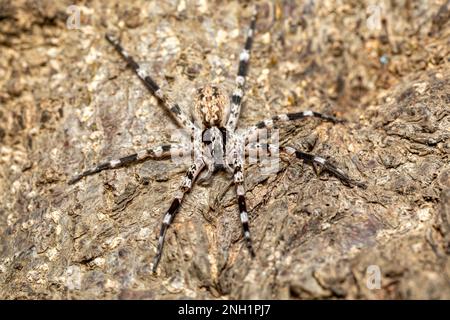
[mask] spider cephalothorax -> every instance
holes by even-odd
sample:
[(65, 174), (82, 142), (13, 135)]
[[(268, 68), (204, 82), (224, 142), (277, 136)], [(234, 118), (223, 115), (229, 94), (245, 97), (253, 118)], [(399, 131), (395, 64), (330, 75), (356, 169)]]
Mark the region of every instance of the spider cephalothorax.
[(229, 111), (229, 101), (223, 90), (218, 85), (205, 85), (197, 90), (194, 103), (194, 112), (193, 116), (197, 124), (198, 124), (202, 127), (207, 128), (215, 126), (220, 127), (224, 127)]
[[(282, 152), (288, 156), (297, 158), (314, 165), (314, 168), (322, 168), (333, 174), (346, 183), (351, 183), (361, 186), (365, 186), (351, 179), (341, 170), (322, 157), (302, 152), (292, 147), (272, 144), (255, 142), (254, 138), (262, 130), (273, 128), (277, 124), (285, 122), (295, 121), (308, 117), (313, 117), (333, 122), (339, 122), (336, 118), (308, 110), (301, 112), (282, 114), (260, 122), (238, 133), (236, 128), (239, 117), (255, 28), (257, 14), (255, 10), (252, 17), (244, 48), (239, 56), (239, 67), (235, 82), (236, 87), (232, 94), (230, 102), (226, 94), (217, 85), (207, 85), (201, 88), (197, 89), (193, 111), (195, 123), (183, 112), (177, 103), (173, 102), (147, 73), (123, 48), (117, 40), (106, 34), (107, 41), (112, 44), (117, 51), (141, 80), (151, 93), (155, 95), (180, 124), (187, 129), (193, 142), (194, 156), (193, 161), (182, 180), (180, 186), (164, 216), (153, 264), (153, 271), (155, 271), (161, 257), (166, 231), (173, 220), (183, 200), (186, 193), (190, 191), (199, 174), (206, 168), (207, 172), (203, 179), (209, 178), (219, 169), (225, 169), (233, 175), (233, 179), (244, 237), (250, 253), (254, 256), (249, 227), (249, 221), (245, 199), (244, 172), (244, 160), (249, 151), (254, 149), (268, 151), (274, 153)], [(149, 159), (161, 160), (184, 154), (186, 150), (185, 146), (173, 144), (169, 145), (165, 144), (158, 146), (152, 147), (121, 158), (102, 163), (75, 176), (68, 184), (72, 184), (85, 177), (107, 169), (111, 169)]]

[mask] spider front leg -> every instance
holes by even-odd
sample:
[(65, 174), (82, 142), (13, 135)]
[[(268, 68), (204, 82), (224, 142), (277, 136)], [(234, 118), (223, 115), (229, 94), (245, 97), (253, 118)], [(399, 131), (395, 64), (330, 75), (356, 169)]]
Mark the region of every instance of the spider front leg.
[(190, 119), (189, 121), (189, 117), (182, 112), (178, 104), (173, 102), (163, 91), (159, 86), (147, 73), (144, 69), (142, 69), (134, 59), (120, 44), (118, 41), (109, 35), (105, 35), (106, 40), (111, 44), (127, 63), (127, 66), (133, 70), (139, 78), (143, 81), (145, 85), (152, 94), (160, 100), (163, 104), (179, 122), (181, 124), (186, 128), (192, 131), (198, 129)]
[(153, 261), (152, 272), (155, 273), (158, 265), (160, 261), (164, 244), (165, 236), (168, 228), (172, 222), (177, 212), (180, 207), (185, 194), (190, 191), (194, 182), (196, 178), (203, 169), (205, 164), (199, 156), (190, 167), (187, 172), (181, 183), (179, 191), (176, 195), (167, 211), (164, 216), (160, 231), (158, 242), (157, 251)]
[(77, 182), (83, 178), (87, 176), (95, 174), (100, 172), (104, 170), (114, 169), (135, 163), (147, 160), (149, 159), (158, 160), (169, 158), (171, 156), (175, 156), (179, 157), (183, 156), (183, 152), (185, 151), (185, 147), (178, 145), (162, 145), (156, 147), (143, 150), (133, 154), (106, 162), (101, 163), (75, 176), (70, 180), (68, 182), (69, 185)]
[(238, 73), (236, 79), (236, 87), (233, 92), (229, 117), (226, 124), (226, 129), (231, 132), (235, 130), (239, 118), (242, 100), (244, 92), (244, 87), (248, 70), (249, 62), (253, 40), (253, 37), (255, 32), (257, 12), (257, 7), (255, 7), (251, 20), (244, 48), (241, 52), (239, 58), (239, 64)]

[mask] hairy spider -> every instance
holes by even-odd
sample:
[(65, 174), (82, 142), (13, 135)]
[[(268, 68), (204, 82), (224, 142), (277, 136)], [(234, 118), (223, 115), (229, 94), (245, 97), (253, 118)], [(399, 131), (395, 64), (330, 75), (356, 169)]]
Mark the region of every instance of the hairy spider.
[[(277, 115), (269, 119), (261, 121), (255, 125), (245, 129), (241, 132), (237, 132), (236, 128), (239, 117), (249, 63), (252, 44), (255, 31), (257, 12), (256, 7), (253, 13), (248, 31), (244, 48), (239, 56), (239, 65), (236, 80), (236, 86), (231, 97), (231, 104), (225, 92), (219, 86), (208, 84), (198, 89), (196, 93), (192, 120), (180, 109), (179, 105), (171, 100), (151, 77), (137, 63), (120, 44), (118, 40), (107, 34), (105, 39), (110, 43), (142, 81), (148, 89), (189, 133), (193, 142), (193, 161), (181, 182), (180, 186), (164, 216), (161, 227), (156, 254), (154, 258), (152, 269), (155, 273), (161, 257), (166, 232), (180, 207), (186, 193), (190, 191), (194, 182), (201, 172), (206, 169), (206, 175), (202, 178), (207, 179), (220, 170), (228, 171), (233, 177), (244, 237), (251, 256), (255, 256), (251, 240), (248, 215), (246, 206), (244, 182), (244, 160), (250, 149), (264, 150), (274, 153), (278, 151), (312, 164), (315, 170), (324, 169), (333, 174), (346, 184), (365, 185), (351, 179), (341, 170), (322, 157), (306, 153), (287, 146), (279, 147), (273, 144), (263, 143), (251, 143), (261, 130), (274, 128), (278, 124), (310, 117), (314, 117), (335, 123), (342, 122), (336, 118), (309, 110), (300, 112)], [(150, 159), (159, 160), (182, 154), (186, 149), (181, 145), (170, 145), (166, 144), (143, 150), (127, 156), (99, 164), (88, 170), (72, 178), (68, 183), (73, 184), (87, 176), (92, 175), (104, 170), (116, 168)]]

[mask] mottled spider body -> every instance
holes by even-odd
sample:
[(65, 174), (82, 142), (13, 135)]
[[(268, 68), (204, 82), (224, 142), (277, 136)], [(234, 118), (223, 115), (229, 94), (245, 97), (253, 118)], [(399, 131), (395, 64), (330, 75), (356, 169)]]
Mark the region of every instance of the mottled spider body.
[(219, 86), (213, 85), (207, 85), (198, 89), (197, 92), (194, 103), (193, 116), (196, 124), (197, 124), (203, 128), (217, 127), (222, 128), (225, 126), (229, 111), (230, 108), (228, 98), (223, 90)]
[[(123, 48), (115, 38), (106, 34), (106, 39), (122, 57), (127, 63), (128, 67), (134, 71), (148, 89), (189, 133), (192, 143), (193, 161), (182, 180), (180, 186), (163, 218), (159, 239), (153, 263), (153, 271), (155, 272), (161, 257), (165, 236), (168, 228), (180, 207), (185, 195), (190, 191), (195, 181), (204, 169), (208, 172), (200, 179), (208, 179), (218, 170), (225, 170), (232, 174), (244, 236), (250, 255), (255, 256), (250, 235), (249, 222), (245, 198), (244, 175), (244, 159), (251, 149), (263, 150), (272, 153), (282, 152), (288, 155), (312, 164), (315, 169), (325, 169), (336, 176), (347, 184), (364, 185), (350, 179), (343, 171), (333, 165), (324, 158), (303, 152), (288, 146), (280, 146), (264, 143), (255, 142), (260, 131), (270, 129), (281, 123), (300, 120), (307, 117), (313, 117), (336, 123), (340, 121), (333, 117), (308, 110), (300, 112), (277, 115), (262, 121), (237, 133), (236, 128), (239, 117), (250, 56), (256, 24), (257, 13), (255, 8), (250, 24), (244, 48), (240, 54), (238, 72), (235, 80), (236, 86), (229, 101), (227, 93), (216, 85), (207, 85), (197, 89), (192, 112), (192, 119), (183, 113), (179, 105), (171, 100), (158, 85)], [(104, 170), (116, 168), (149, 159), (159, 160), (185, 154), (186, 149), (183, 145), (167, 144), (146, 149), (130, 155), (96, 165), (71, 179), (68, 183), (72, 184), (87, 176), (97, 173)]]

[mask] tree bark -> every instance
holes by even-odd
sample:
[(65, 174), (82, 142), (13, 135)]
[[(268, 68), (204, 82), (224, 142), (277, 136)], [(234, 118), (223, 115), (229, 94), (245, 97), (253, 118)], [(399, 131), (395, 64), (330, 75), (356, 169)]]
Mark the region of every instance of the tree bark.
[(251, 260), (243, 241), (236, 200), (230, 178), (224, 174), (215, 175), (209, 185), (195, 184), (169, 230), (158, 274), (152, 275), (150, 265), (155, 252), (160, 224), (187, 165), (170, 161), (152, 161), (91, 176), (70, 187), (67, 182), (70, 177), (93, 164), (171, 140), (178, 127), (104, 39), (106, 31), (121, 36), (121, 43), (188, 113), (196, 86), (215, 81), (231, 93), (251, 8), (243, 2), (199, 2), (195, 5), (183, 0), (162, 2), (135, 1), (132, 5), (113, 1), (75, 4), (80, 11), (80, 25), (73, 28), (66, 23), (73, 15), (68, 1), (0, 1), (0, 88), (0, 193), (0, 299), (106, 299), (251, 298), (272, 299), (323, 298), (364, 299), (450, 299), (450, 118), (449, 1), (390, 7), (389, 1), (372, 8), (369, 1), (348, 1), (343, 5), (294, 1), (261, 3), (248, 82), (239, 126), (243, 128), (276, 114), (311, 109), (349, 120), (335, 125), (310, 119), (281, 127), (280, 142), (329, 159), (356, 180), (365, 182), (368, 188), (348, 187), (326, 171), (317, 176), (311, 166), (295, 160), (281, 162), (276, 174), (264, 175), (257, 164), (246, 166), (246, 197), (256, 256)]

